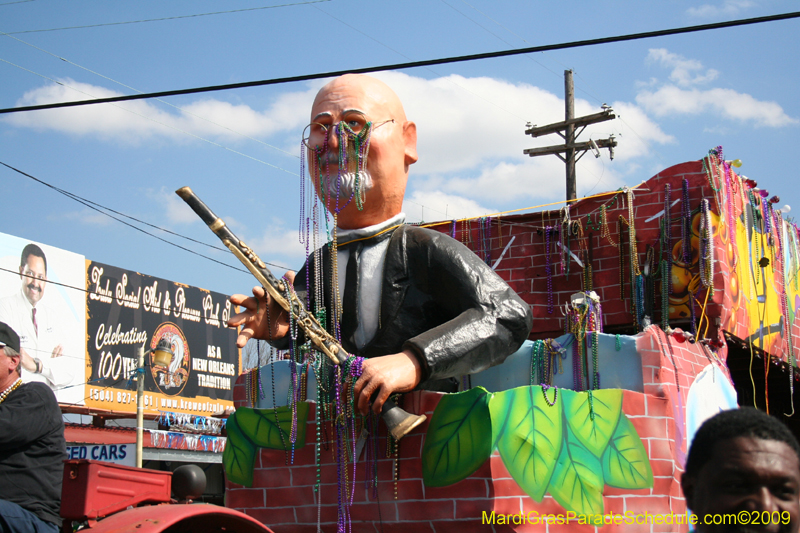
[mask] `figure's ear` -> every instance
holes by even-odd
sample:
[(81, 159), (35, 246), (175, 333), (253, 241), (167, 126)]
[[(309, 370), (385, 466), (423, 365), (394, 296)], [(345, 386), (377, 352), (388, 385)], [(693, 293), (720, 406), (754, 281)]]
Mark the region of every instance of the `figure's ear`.
[(407, 166), (413, 164), (418, 160), (417, 147), (417, 132), (415, 123), (410, 121), (406, 121), (403, 126), (403, 133), (405, 148), (404, 155), (405, 153), (405, 165)]

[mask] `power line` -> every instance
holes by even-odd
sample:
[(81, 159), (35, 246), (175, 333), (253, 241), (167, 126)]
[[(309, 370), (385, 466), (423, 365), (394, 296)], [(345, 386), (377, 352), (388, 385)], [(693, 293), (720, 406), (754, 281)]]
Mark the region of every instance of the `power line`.
[[(525, 122), (526, 121), (515, 113), (509, 110), (504, 108), (495, 102), (489, 100), (446, 77), (433, 69), (427, 68), (428, 71), (446, 80), (453, 85), (477, 98), (481, 99), (500, 110)], [(325, 14), (354, 31), (359, 33), (367, 38), (402, 57), (410, 59), (408, 56), (398, 51), (368, 34), (356, 27), (316, 6), (312, 7)]]
[(21, 107), (0, 109), (0, 114), (28, 111), (135, 100), (236, 89), (304, 81), (334, 77), (350, 73), (366, 73), (390, 70), (397, 70), (510, 56), (590, 46), (696, 32), (799, 18), (800, 11), (781, 14), (700, 25), (584, 40), (484, 53), (386, 65), (343, 70), (246, 82), (165, 91), (88, 100), (64, 102)]
[[(210, 144), (217, 147), (263, 164), (291, 175), (299, 178), (299, 174), (262, 160), (201, 136), (160, 121), (148, 116), (119, 105), (111, 104), (114, 107), (159, 125)], [(41, 74), (21, 66), (4, 59), (0, 57), (0, 61), (40, 77), (74, 91), (93, 97), (95, 96), (68, 84)], [(167, 103), (160, 99), (156, 99), (156, 101)], [(172, 106), (179, 109), (177, 106)]]
[[(4, 166), (68, 197), (94, 210), (143, 233), (183, 250), (241, 272), (249, 272), (240, 268), (232, 266), (166, 240), (109, 214), (94, 206), (95, 205), (136, 221), (155, 228), (212, 248), (216, 247), (184, 236), (139, 220), (77, 196), (0, 161), (0, 165)], [(522, 211), (531, 211), (535, 209), (610, 195), (619, 193), (620, 190), (585, 196), (572, 201), (559, 201), (494, 213), (482, 216), (459, 218), (452, 221), (464, 221), (487, 217), (497, 217)], [(93, 292), (88, 290), (47, 280), (50, 283), (80, 290), (86, 292)], [(425, 225), (424, 227), (429, 227), (448, 222), (442, 221)], [(264, 262), (269, 265), (287, 270), (285, 266)], [(0, 267), (0, 271), (5, 271), (17, 274), (17, 272)], [(628, 188), (633, 189), (641, 188), (641, 184)]]
[[(83, 70), (141, 94), (144, 92), (83, 66), (58, 55), (27, 42), (19, 38), (2, 31), (0, 31), (0, 35), (4, 35), (19, 42)], [(156, 99), (157, 101), (174, 108), (188, 115), (195, 117), (236, 134), (244, 137), (281, 152), (292, 157), (299, 159), (298, 155), (293, 154), (253, 137), (217, 123), (209, 119), (191, 112), (185, 109), (161, 99)], [(0, 59), (16, 67), (27, 71), (33, 74), (66, 86), (62, 83), (10, 62)], [(81, 92), (77, 89), (70, 87), (71, 89)], [(127, 110), (127, 109), (120, 107), (120, 109)], [(263, 163), (268, 164), (262, 161), (257, 160)], [(293, 173), (289, 172), (290, 174), (297, 175)]]
[(509, 42), (479, 23), (452, 5), (445, 0), (441, 0), (441, 2), (448, 6), (451, 9), (479, 27), (491, 35), (504, 42), (509, 45), (513, 44)]
[[(1, 165), (31, 179), (68, 197), (89, 208), (129, 227), (168, 244), (185, 251), (240, 272), (249, 273), (249, 271), (236, 267), (200, 253), (165, 239), (123, 220), (104, 211), (106, 210), (167, 233), (216, 249), (220, 248), (179, 234), (137, 219), (88, 200), (50, 184), (12, 166), (0, 161)], [(286, 269), (286, 267), (272, 263), (265, 262), (265, 263), (278, 268)]]
[[(508, 32), (528, 44), (526, 39), (511, 30), (475, 7), (465, 0), (460, 0), (466, 5), (476, 11)], [(471, 18), (465, 15), (444, 0), (441, 0), (447, 5), (473, 22), (477, 25), (507, 44), (511, 44), (509, 42), (489, 30)], [(631, 130), (639, 139), (644, 145), (651, 149), (652, 147), (633, 127), (624, 120), (622, 116), (618, 115), (617, 118)], [(598, 103), (605, 102), (597, 94), (581, 87), (576, 89), (588, 95)], [(557, 73), (535, 59), (531, 56), (526, 56), (531, 60), (549, 72), (561, 78), (561, 74)], [(587, 195), (592, 192), (600, 182), (605, 171), (605, 165), (603, 162), (603, 172)], [(584, 170), (594, 174), (586, 163), (579, 163)], [(588, 82), (581, 76), (579, 72), (575, 71), (575, 75), (581, 79), (588, 86)], [(653, 150), (657, 158), (663, 162), (661, 155), (657, 150)], [(567, 70), (568, 67), (556, 59), (551, 58)]]
[[(106, 296), (105, 294), (92, 290), (81, 287), (53, 281), (47, 278), (46, 283), (63, 287), (79, 291), (89, 295)], [(13, 274), (16, 276), (25, 276), (34, 279), (34, 275), (23, 274), (18, 271), (1, 267), (0, 268), (0, 272), (5, 272)], [(150, 309), (161, 312), (172, 311), (172, 308), (153, 304)], [(26, 350), (39, 352), (42, 353), (52, 353), (45, 350), (31, 349), (26, 348)], [(74, 356), (68, 356), (74, 358), (78, 358), (82, 359), (82, 357)], [(69, 357), (67, 356), (61, 356), (64, 357)]]
[[(73, 199), (86, 201), (94, 205), (135, 221), (165, 232), (211, 248), (227, 252), (229, 250), (213, 245), (207, 244), (135, 218), (96, 203), (45, 183), (40, 182)], [(141, 94), (142, 91), (75, 63), (65, 58), (20, 39), (0, 30), (0, 35), (4, 35), (19, 42), (81, 69), (132, 90)], [(129, 110), (120, 106), (114, 106), (156, 123), (207, 142), (214, 145), (274, 167), (296, 176), (297, 174), (246, 155), (180, 129), (168, 125), (141, 114)], [(156, 101), (163, 103), (180, 111), (277, 150), (294, 157), (299, 157), (264, 142), (195, 114), (164, 100), (156, 98)], [(323, 10), (316, 6), (312, 6), (320, 11), (357, 32), (392, 51), (408, 59), (405, 55), (393, 49), (355, 27)], [(53, 79), (0, 58), (4, 62), (43, 78), (86, 95), (93, 96), (69, 85)], [(455, 85), (476, 96), (481, 97), (455, 83)], [(427, 207), (422, 204), (407, 200), (424, 208)], [(266, 263), (279, 268), (287, 268), (271, 263)], [(443, 212), (430, 208), (429, 209), (444, 214)]]
[[(141, 94), (144, 92), (78, 64), (54, 53), (27, 42), (6, 32), (0, 30), (0, 35), (4, 35), (21, 43), (83, 70)], [(158, 121), (147, 116), (120, 106), (114, 106), (122, 110), (129, 112), (163, 126), (206, 142), (288, 173), (294, 176), (299, 176), (297, 174), (276, 166), (191, 133)], [(248, 135), (244, 134), (186, 110), (163, 99), (157, 98), (155, 100), (190, 115), (276, 150), (288, 155), (299, 159), (299, 156), (295, 155)], [(393, 52), (407, 59), (410, 58), (341, 19), (314, 5), (314, 8), (353, 30)], [(0, 58), (0, 60), (35, 75), (94, 98), (94, 96), (76, 88)], [(518, 118), (519, 116), (449, 79), (450, 83), (471, 94)], [(183, 236), (128, 216), (103, 206), (99, 206), (136, 221), (179, 236)], [(427, 207), (422, 204), (411, 202), (423, 208)], [(439, 75), (435, 70), (428, 68), (430, 72)], [(428, 208), (439, 213), (447, 214), (432, 208)], [(213, 248), (219, 249), (221, 248), (205, 244)]]
[(158, 230), (187, 240), (214, 249), (227, 252), (227, 249), (191, 238), (141, 220), (102, 205), (55, 186), (9, 166), (4, 163), (0, 162), (3, 165), (24, 175), (29, 178), (70, 198), (81, 203), (87, 203), (142, 224)]
[[(440, 0), (446, 5), (472, 22), (479, 27), (483, 29), (488, 33), (505, 43), (511, 46), (511, 43), (490, 30), (449, 3), (445, 0)], [(500, 27), (509, 33), (520, 39), (528, 45), (528, 41), (475, 7), (465, 0), (461, 0), (463, 4), (469, 7)], [(561, 78), (561, 76), (529, 55), (525, 57), (532, 61), (547, 71)], [(581, 88), (577, 88), (596, 100), (599, 104), (604, 101), (597, 96)], [(605, 165), (603, 162), (603, 173), (599, 176), (595, 186), (590, 189), (589, 194), (599, 184), (605, 171)], [(588, 167), (585, 163), (577, 163), (584, 169), (595, 175)], [(562, 64), (566, 71), (567, 67)]]
[[(526, 43), (529, 42), (521, 36), (515, 33), (511, 30), (486, 14), (464, 0), (461, 0), (463, 3), (480, 14), (486, 18), (521, 40)], [(490, 33), (494, 35), (491, 31)]]
[[(464, 0), (462, 2), (486, 18), (521, 40), (525, 43), (530, 44), (527, 40), (512, 31)], [(551, 73), (560, 79), (562, 75), (554, 71), (532, 57), (528, 55), (528, 58), (542, 68)], [(464, 15), (467, 18), (472, 21), (477, 25), (504, 42), (510, 45), (510, 43), (501, 37), (495, 34), (471, 18)], [(456, 7), (451, 6), (455, 10), (460, 13), (462, 12), (454, 8)]]
[[(48, 279), (45, 283), (56, 285), (86, 293), (88, 295), (101, 295), (98, 292), (85, 288), (58, 282)], [(92, 384), (101, 381), (106, 378), (96, 378), (85, 382), (77, 383), (60, 387), (54, 389), (54, 391), (58, 391), (80, 386)], [(43, 357), (50, 356), (50, 351), (27, 347), (25, 351), (34, 353)], [(77, 356), (65, 354), (58, 357), (68, 359), (75, 359), (85, 361), (87, 355)], [(30, 277), (15, 270), (0, 267), (0, 271), (10, 273), (16, 275), (22, 275)], [(166, 308), (156, 305), (152, 305), (151, 309), (161, 311), (171, 311), (171, 308)], [(99, 386), (102, 388), (119, 387), (117, 384)], [(83, 399), (88, 399), (89, 395)]]
[[(142, 23), (200, 17), (241, 12), (287, 7), (327, 2), (332, 0), (313, 0), (302, 2), (251, 8), (187, 15), (130, 21), (126, 21), (77, 26), (31, 30), (26, 30), (14, 32), (10, 32), (10, 34), (17, 34), (32, 33), (91, 28), (108, 26), (133, 24)], [(14, 3), (22, 3), (20, 2), (11, 2)]]
[[(141, 94), (142, 91), (78, 64), (47, 50), (41, 48), (0, 30), (0, 35), (4, 35), (19, 42), (83, 70)], [(284, 171), (294, 176), (299, 176), (297, 174), (229, 148), (196, 135), (155, 120), (145, 115), (139, 114), (120, 106), (114, 106), (156, 123), (230, 151)], [(190, 115), (274, 149), (293, 157), (300, 158), (298, 156), (264, 142), (251, 136), (244, 134), (206, 118), (188, 111), (165, 100), (157, 98), (155, 100)], [(312, 6), (318, 10), (344, 25), (405, 58), (410, 59), (409, 57), (381, 42), (353, 26), (316, 6)], [(129, 216), (98, 204), (94, 204), (117, 214), (155, 228), (219, 250), (228, 251), (219, 247), (200, 242)], [(0, 58), (1, 61), (63, 86), (90, 96), (94, 96), (66, 84)], [(453, 84), (471, 94), (486, 101), (504, 111), (512, 113), (462, 86), (450, 80)], [(285, 268), (270, 263), (266, 263), (281, 268)], [(445, 214), (430, 207), (429, 209)], [(438, 75), (434, 70), (427, 69), (434, 73)], [(422, 207), (426, 206), (416, 203)]]
[[(497, 25), (524, 42), (529, 43), (526, 39), (511, 30), (464, 0), (460, 0), (466, 5)], [(540, 66), (560, 79), (562, 78), (562, 74), (556, 72), (531, 57), (528, 58)], [(473, 21), (477, 25), (504, 42), (509, 43), (480, 24), (467, 16), (468, 19)], [(597, 103), (602, 103), (603, 100), (583, 89), (579, 88), (577, 90), (584, 92), (597, 100)], [(566, 70), (570, 68), (557, 60), (550, 58), (561, 65)]]

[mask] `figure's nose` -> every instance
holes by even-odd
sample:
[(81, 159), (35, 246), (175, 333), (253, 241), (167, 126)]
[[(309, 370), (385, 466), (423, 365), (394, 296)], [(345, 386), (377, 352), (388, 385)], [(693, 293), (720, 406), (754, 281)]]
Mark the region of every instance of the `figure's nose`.
[(331, 126), (328, 131), (327, 138), (328, 151), (338, 151), (338, 136), (336, 133), (336, 126)]
[(317, 157), (322, 157), (322, 165), (334, 164), (338, 163), (339, 142), (337, 136), (332, 133), (328, 133), (327, 138), (321, 137), (313, 139), (309, 138), (307, 146), (309, 160), (318, 161)]
[(777, 499), (771, 492), (769, 488), (762, 486), (750, 497), (751, 501), (755, 504), (755, 510), (761, 512), (767, 511), (768, 513), (779, 512), (780, 510)]

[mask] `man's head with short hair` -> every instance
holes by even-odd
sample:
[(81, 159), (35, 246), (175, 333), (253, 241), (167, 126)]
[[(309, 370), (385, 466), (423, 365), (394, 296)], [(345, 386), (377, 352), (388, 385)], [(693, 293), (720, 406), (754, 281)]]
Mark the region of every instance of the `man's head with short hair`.
[(41, 248), (35, 244), (31, 243), (24, 247), (22, 252), (19, 270), (22, 283), (22, 290), (31, 305), (34, 306), (40, 301), (43, 295), (47, 279), (47, 263), (45, 255)]
[(21, 375), (21, 354), (17, 351), (7, 346), (1, 347), (1, 349), (6, 357), (11, 358), (19, 357), (20, 359), (19, 363), (16, 366), (15, 371), (18, 376)]
[(739, 409), (724, 411), (707, 420), (699, 429), (691, 445), (681, 483), (689, 507), (699, 518), (697, 532), (726, 531), (749, 531), (737, 524), (704, 524), (704, 517), (708, 516), (713, 521), (714, 515), (734, 514), (743, 511), (750, 513), (767, 511), (782, 516), (778, 523), (770, 524), (770, 531), (796, 533), (800, 527), (800, 445), (787, 427), (778, 420), (752, 407), (744, 407)]
[(43, 263), (45, 275), (47, 271), (47, 264), (46, 257), (42, 249), (38, 245), (30, 243), (24, 247), (21, 254), (20, 267), (24, 267), (28, 263), (28, 258), (32, 255), (41, 258)]

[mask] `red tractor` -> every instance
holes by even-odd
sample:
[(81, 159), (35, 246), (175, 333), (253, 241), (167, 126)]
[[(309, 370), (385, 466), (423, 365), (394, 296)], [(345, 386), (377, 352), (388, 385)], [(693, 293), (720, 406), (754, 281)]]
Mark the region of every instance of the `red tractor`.
[[(174, 473), (125, 466), (90, 460), (67, 460), (65, 464), (60, 515), (64, 518), (63, 533), (72, 533), (74, 523), (80, 530), (92, 533), (128, 532), (133, 533), (176, 533), (180, 532), (217, 533), (234, 531), (240, 533), (272, 533), (269, 529), (255, 519), (235, 510), (206, 503), (191, 503), (192, 499), (202, 494), (206, 484), (205, 473), (195, 465), (180, 466)], [(177, 500), (171, 498), (173, 493)]]

